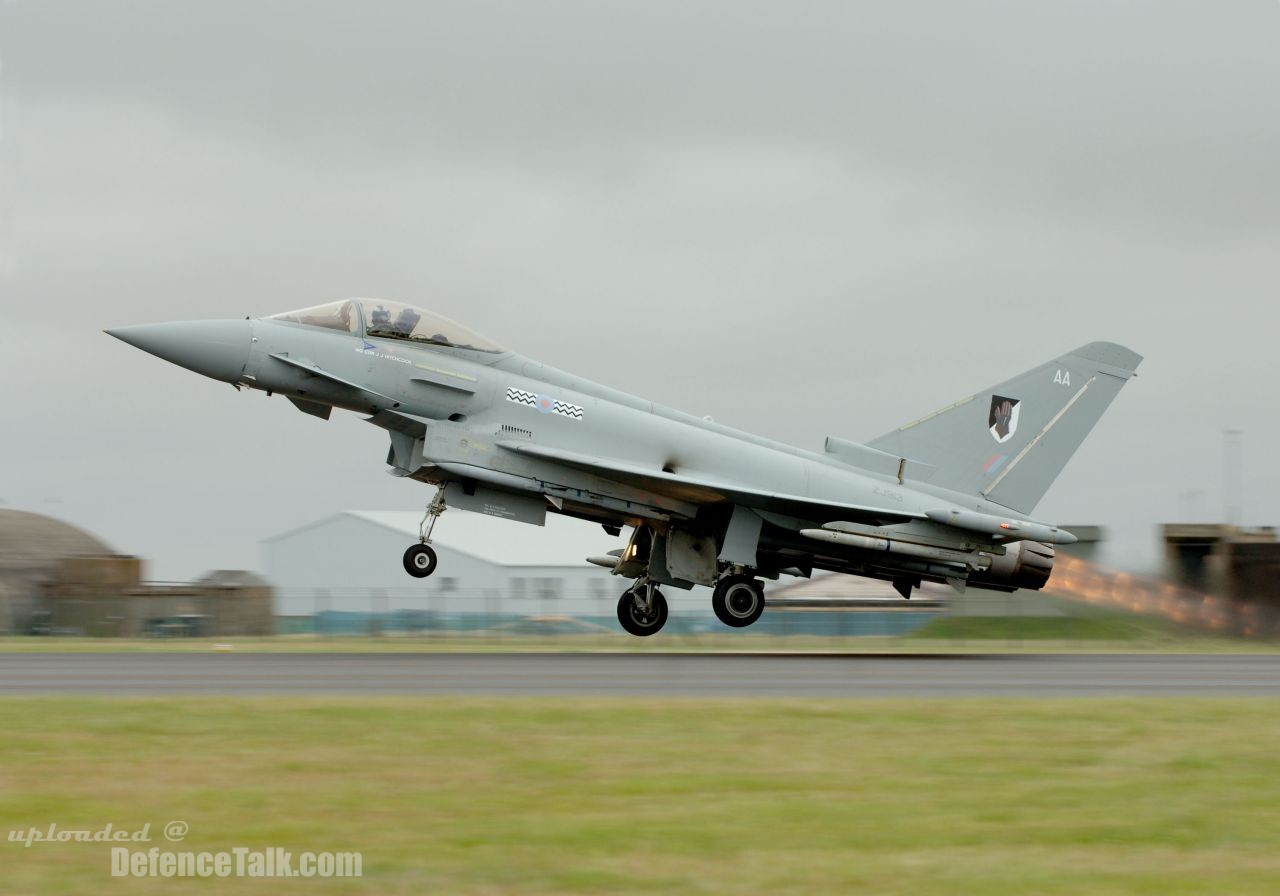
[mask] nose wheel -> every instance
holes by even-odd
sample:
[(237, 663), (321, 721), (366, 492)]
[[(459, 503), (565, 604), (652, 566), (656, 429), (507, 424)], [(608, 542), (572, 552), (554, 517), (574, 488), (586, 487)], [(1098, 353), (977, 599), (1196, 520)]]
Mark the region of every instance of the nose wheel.
[(404, 568), (409, 575), (419, 579), (430, 576), (436, 569), (438, 562), (437, 554), (431, 546), (430, 542), (435, 523), (447, 508), (444, 499), (445, 485), (440, 485), (427, 508), (420, 527), (420, 542), (411, 546), (406, 550), (403, 559)]
[(641, 637), (652, 635), (661, 630), (668, 618), (668, 608), (666, 600), (656, 586), (649, 582), (638, 583), (621, 595), (617, 608), (618, 618), (622, 628), (630, 634)]
[(413, 545), (407, 549), (404, 555), (404, 567), (407, 573), (416, 578), (424, 578), (429, 576), (435, 571), (438, 561), (437, 554), (431, 546), (423, 543)]

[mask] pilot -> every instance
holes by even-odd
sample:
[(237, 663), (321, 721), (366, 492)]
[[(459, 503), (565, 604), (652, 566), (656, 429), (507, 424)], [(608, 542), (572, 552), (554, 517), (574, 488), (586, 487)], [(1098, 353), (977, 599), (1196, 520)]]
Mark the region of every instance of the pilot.
[(389, 327), (390, 321), (390, 312), (385, 307), (379, 305), (371, 313), (371, 328), (385, 328)]
[(421, 315), (415, 310), (411, 308), (403, 308), (397, 317), (396, 321), (393, 328), (395, 332), (407, 336), (411, 334), (421, 318)]

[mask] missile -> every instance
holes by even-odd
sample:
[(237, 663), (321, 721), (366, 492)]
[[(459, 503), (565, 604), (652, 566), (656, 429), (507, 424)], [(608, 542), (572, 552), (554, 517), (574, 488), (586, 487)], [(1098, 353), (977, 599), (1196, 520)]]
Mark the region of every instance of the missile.
[(847, 532), (825, 529), (802, 529), (800, 535), (811, 539), (869, 551), (882, 552), (926, 559), (938, 562), (963, 565), (971, 569), (984, 569), (991, 565), (991, 556), (980, 552), (969, 552)]
[(975, 511), (934, 509), (925, 512), (929, 520), (940, 524), (999, 537), (1009, 540), (1026, 540), (1054, 544), (1072, 544), (1078, 541), (1077, 537), (1066, 530), (1040, 523), (993, 515)]
[(616, 569), (622, 558), (625, 549), (619, 549), (611, 550), (607, 555), (600, 555), (586, 558), (586, 562), (612, 570)]

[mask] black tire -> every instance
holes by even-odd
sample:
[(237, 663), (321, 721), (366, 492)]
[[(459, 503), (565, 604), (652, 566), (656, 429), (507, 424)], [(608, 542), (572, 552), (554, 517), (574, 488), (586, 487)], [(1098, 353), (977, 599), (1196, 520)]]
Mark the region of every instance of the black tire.
[(424, 578), (429, 576), (435, 571), (438, 561), (436, 553), (428, 544), (415, 544), (406, 550), (403, 560), (405, 570), (410, 575), (416, 578)]
[(749, 626), (759, 619), (765, 608), (763, 585), (760, 581), (745, 575), (726, 577), (716, 584), (713, 592), (712, 603), (713, 611), (719, 620), (730, 627), (740, 628)]
[(653, 588), (650, 602), (650, 612), (646, 615), (637, 602), (634, 588), (623, 593), (618, 603), (617, 611), (619, 622), (623, 629), (632, 635), (640, 637), (650, 636), (661, 630), (668, 618), (668, 605), (658, 588)]

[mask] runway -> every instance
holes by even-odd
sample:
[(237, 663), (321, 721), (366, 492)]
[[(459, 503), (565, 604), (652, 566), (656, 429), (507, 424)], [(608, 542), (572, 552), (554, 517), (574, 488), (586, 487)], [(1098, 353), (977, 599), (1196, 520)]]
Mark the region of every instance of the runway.
[(1201, 695), (1280, 695), (1280, 655), (914, 655), (744, 654), (386, 653), (198, 654), (0, 653), (0, 695), (65, 693), (82, 694), (291, 694), (520, 695), (840, 697), (949, 696)]

